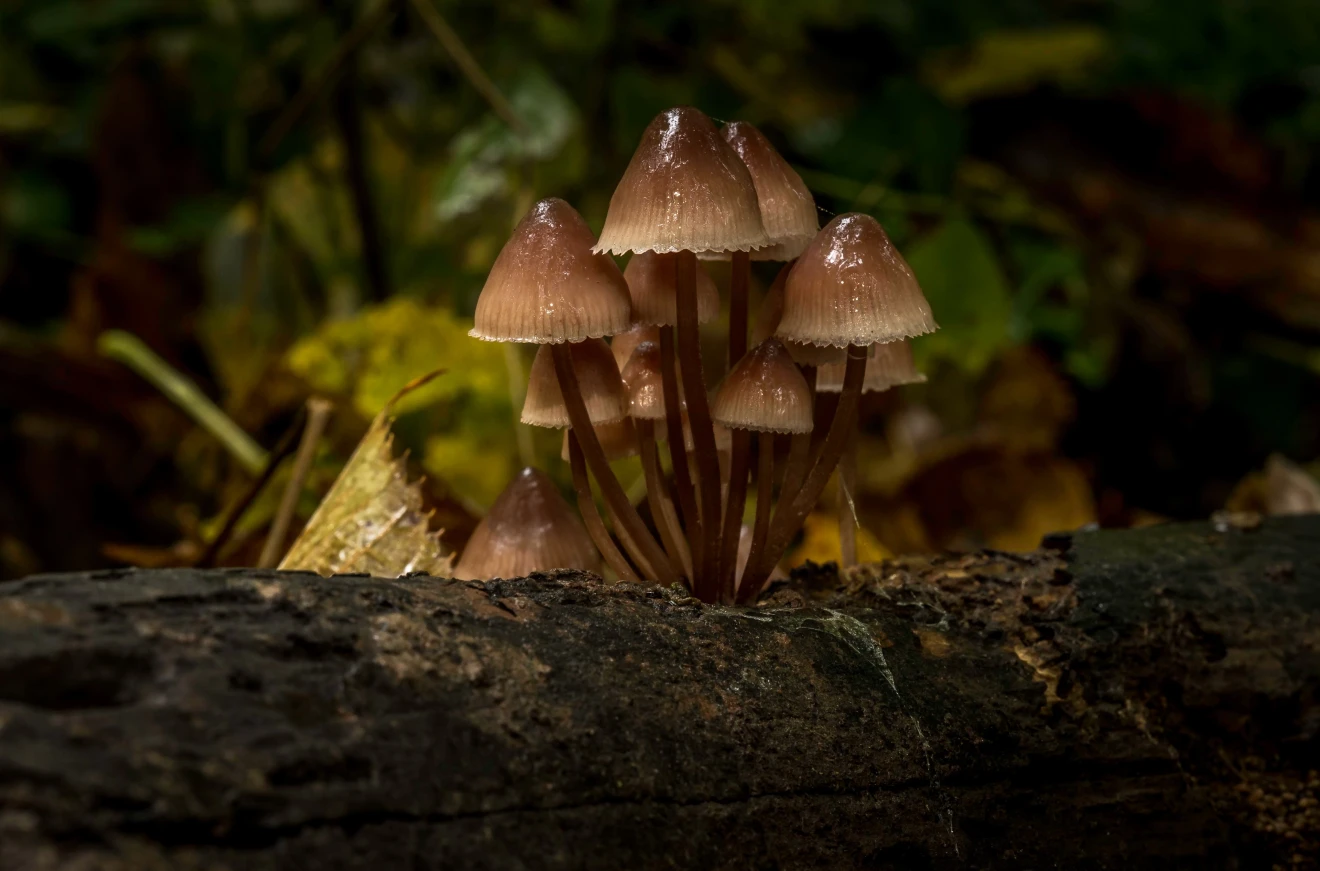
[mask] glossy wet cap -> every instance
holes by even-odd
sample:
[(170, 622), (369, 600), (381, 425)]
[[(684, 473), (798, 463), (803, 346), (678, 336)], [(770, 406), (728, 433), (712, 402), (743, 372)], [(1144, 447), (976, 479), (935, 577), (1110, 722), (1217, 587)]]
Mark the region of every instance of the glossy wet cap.
[(454, 577), (467, 580), (523, 577), (533, 572), (564, 568), (600, 572), (600, 558), (583, 525), (549, 478), (538, 470), (528, 467), (521, 471), (500, 495), (472, 534), (454, 570)]
[[(910, 342), (906, 340), (898, 340), (893, 342), (873, 345), (868, 349), (866, 370), (863, 385), (863, 392), (881, 392), (897, 386), (926, 382), (926, 376), (917, 370)], [(841, 393), (846, 366), (845, 362), (819, 367), (817, 375), (817, 391), (822, 392)]]
[(725, 427), (775, 433), (803, 433), (812, 430), (813, 408), (811, 392), (805, 379), (781, 342), (772, 338), (760, 344), (735, 364), (718, 390), (712, 406), (712, 418)]
[[(783, 314), (784, 289), (787, 277), (793, 266), (792, 261), (782, 267), (761, 301), (751, 334), (753, 343), (758, 344), (775, 334)], [(846, 349), (830, 346), (820, 346), (788, 341), (784, 343), (796, 363), (803, 366), (819, 366), (846, 361)]]
[(632, 328), (625, 332), (614, 335), (610, 340), (610, 347), (620, 372), (624, 370), (636, 347), (643, 342), (649, 341), (659, 343), (659, 328), (653, 325), (635, 324)]
[(846, 214), (834, 218), (815, 237), (796, 262), (785, 283), (783, 312), (776, 334), (781, 339), (819, 345), (867, 345), (925, 334), (938, 328), (910, 267), (888, 238), (880, 224), (868, 215)]
[(594, 239), (589, 227), (568, 203), (551, 197), (536, 203), (515, 229), (493, 265), (477, 304), (471, 336), (492, 341), (543, 343), (573, 342), (627, 331), (632, 322), (631, 302), (623, 276), (611, 258), (591, 252)]
[(746, 167), (706, 115), (695, 108), (683, 107), (664, 111), (649, 124), (613, 195), (596, 250), (621, 254), (628, 251), (747, 251), (770, 244), (761, 223), (754, 184)]
[(769, 260), (793, 260), (804, 250), (819, 229), (819, 220), (814, 198), (800, 176), (757, 128), (746, 122), (736, 121), (726, 124), (721, 131), (722, 136), (739, 156), (748, 169), (755, 187), (762, 224), (772, 245), (752, 253), (752, 259)]
[[(589, 339), (569, 346), (577, 379), (589, 417), (594, 425), (621, 420), (627, 414), (627, 395), (608, 345), (602, 339)], [(560, 390), (551, 348), (543, 347), (538, 350), (529, 374), (528, 387), (521, 418), (523, 424), (554, 428), (570, 426), (568, 411)]]
[[(677, 325), (676, 279), (677, 273), (677, 256), (672, 254), (658, 254), (654, 252), (640, 252), (632, 256), (624, 271), (632, 302), (635, 323), (646, 325)], [(696, 286), (698, 322), (705, 323), (717, 319), (720, 309), (720, 300), (717, 286), (704, 269), (699, 264), (696, 269)]]
[[(664, 421), (666, 417), (663, 387), (663, 376), (662, 357), (659, 344), (654, 342), (644, 342), (638, 345), (624, 370), (622, 376), (629, 395), (629, 414), (636, 419)], [(686, 407), (679, 380), (680, 407)]]
[[(638, 455), (640, 451), (635, 425), (629, 417), (618, 421), (594, 426), (597, 438), (608, 460), (613, 461)], [(570, 462), (569, 443), (569, 432), (566, 428), (561, 446), (561, 459), (565, 462)]]

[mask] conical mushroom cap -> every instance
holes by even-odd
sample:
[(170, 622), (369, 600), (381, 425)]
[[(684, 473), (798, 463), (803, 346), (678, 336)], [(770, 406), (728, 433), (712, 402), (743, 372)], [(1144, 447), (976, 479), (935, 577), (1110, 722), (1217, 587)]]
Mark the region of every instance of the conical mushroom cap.
[(721, 131), (723, 137), (740, 157), (750, 172), (756, 191), (762, 223), (771, 243), (770, 247), (752, 252), (752, 260), (793, 260), (804, 250), (819, 229), (819, 220), (814, 199), (803, 180), (759, 130), (747, 122), (735, 121), (725, 125)]
[[(627, 395), (608, 345), (600, 338), (570, 344), (573, 365), (589, 417), (593, 424), (611, 423), (625, 417), (627, 410)], [(541, 427), (558, 428), (570, 426), (568, 411), (561, 392), (550, 347), (541, 347), (537, 352), (529, 374), (528, 387), (521, 418), (522, 423)]]
[[(761, 302), (752, 331), (752, 341), (757, 344), (774, 335), (782, 318), (785, 284), (794, 262), (789, 262), (782, 267)], [(784, 343), (795, 362), (802, 366), (819, 366), (846, 361), (846, 349), (830, 346), (820, 346), (790, 341)]]
[(472, 534), (454, 570), (454, 578), (470, 580), (523, 577), (533, 572), (564, 568), (600, 572), (600, 558), (583, 525), (547, 476), (538, 470), (529, 467), (520, 472), (500, 495)]
[[(927, 377), (916, 369), (910, 342), (906, 339), (892, 342), (873, 345), (868, 349), (866, 370), (863, 385), (863, 392), (881, 392), (897, 386), (925, 382)], [(846, 367), (845, 363), (834, 363), (819, 367), (817, 375), (817, 391), (822, 392), (837, 393), (841, 391)]]
[(659, 342), (659, 328), (653, 325), (637, 324), (627, 331), (614, 335), (610, 341), (611, 350), (620, 372), (624, 370), (636, 347), (644, 341)]
[(683, 107), (667, 110), (656, 117), (642, 134), (641, 140), (612, 197), (596, 252), (651, 252), (752, 250), (770, 244), (761, 223), (754, 184), (746, 167), (721, 136), (710, 119), (696, 108)]
[[(667, 417), (664, 398), (662, 357), (658, 343), (644, 342), (638, 345), (623, 372), (623, 380), (629, 394), (629, 414), (636, 419), (664, 421)], [(680, 379), (679, 385), (680, 407), (686, 407)]]
[[(677, 257), (672, 254), (659, 254), (647, 251), (634, 254), (624, 271), (632, 301), (634, 321), (640, 325), (677, 325), (676, 281), (677, 271)], [(701, 266), (696, 268), (696, 282), (698, 323), (706, 323), (718, 317), (720, 308), (719, 294), (714, 282)]]
[(736, 363), (725, 378), (716, 395), (712, 407), (712, 418), (725, 427), (777, 433), (802, 433), (811, 431), (813, 420), (813, 403), (809, 386), (782, 343), (772, 338), (760, 344)]
[[(634, 423), (629, 417), (615, 422), (597, 425), (593, 427), (607, 459), (613, 461), (635, 456), (641, 452)], [(571, 462), (569, 450), (569, 429), (565, 429), (561, 449), (561, 459), (565, 462)]]
[(929, 333), (938, 328), (913, 273), (874, 217), (846, 213), (835, 218), (815, 237), (796, 262), (785, 283), (783, 312), (776, 334), (781, 339), (819, 345), (869, 345)]
[(592, 253), (593, 234), (578, 213), (565, 201), (551, 197), (536, 203), (515, 229), (493, 265), (477, 304), (471, 336), (492, 341), (543, 343), (575, 342), (626, 331), (632, 322), (631, 303), (626, 284), (616, 264), (609, 257)]

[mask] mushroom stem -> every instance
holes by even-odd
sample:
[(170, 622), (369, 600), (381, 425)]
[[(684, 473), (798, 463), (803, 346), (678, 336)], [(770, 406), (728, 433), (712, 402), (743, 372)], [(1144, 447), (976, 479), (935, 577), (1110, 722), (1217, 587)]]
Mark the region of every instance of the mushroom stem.
[(756, 510), (750, 547), (742, 581), (739, 585), (737, 593), (737, 602), (744, 603), (751, 601), (760, 590), (760, 584), (752, 585), (749, 581), (751, 572), (758, 563), (765, 546), (770, 524), (774, 473), (774, 435), (763, 431), (758, 436), (757, 495)]
[(750, 279), (750, 252), (735, 250), (732, 254), (731, 269), (728, 362), (729, 369), (748, 352), (748, 294)]
[(851, 432), (846, 446), (838, 466), (838, 503), (837, 507), (840, 539), (840, 568), (850, 568), (857, 565), (857, 529), (858, 523), (855, 505), (857, 474), (858, 429), (854, 427)]
[(677, 315), (678, 353), (699, 475), (699, 492), (704, 533), (700, 568), (695, 567), (697, 596), (704, 601), (712, 601), (718, 588), (718, 568), (720, 556), (721, 477), (712, 421), (707, 397), (701, 354), (696, 291), (696, 257), (692, 251), (679, 251), (677, 257)]
[(550, 345), (557, 377), (574, 433), (581, 447), (588, 468), (599, 484), (605, 501), (628, 535), (623, 544), (637, 548), (633, 555), (638, 564), (648, 563), (658, 572), (656, 579), (666, 586), (679, 582), (664, 554), (632, 505), (610, 467), (588, 414), (574, 369), (569, 343)]
[(666, 325), (659, 329), (661, 353), (662, 381), (665, 407), (665, 420), (677, 501), (691, 547), (692, 569), (694, 573), (690, 575), (695, 591), (696, 577), (695, 572), (701, 560), (703, 531), (685, 445), (686, 440), (680, 399), (674, 327)]
[(590, 536), (607, 563), (618, 576), (620, 580), (636, 582), (640, 579), (614, 543), (604, 525), (592, 495), (582, 450), (574, 431), (569, 430), (570, 463), (579, 511)]
[(732, 603), (736, 592), (736, 575), (739, 537), (746, 499), (751, 441), (751, 430), (736, 428), (732, 430), (732, 450), (730, 479), (727, 503), (725, 507), (722, 541), (722, 551), (719, 573), (718, 601), (722, 603)]
[(623, 545), (625, 550), (632, 556), (633, 561), (636, 565), (638, 573), (642, 578), (653, 581), (659, 578), (656, 568), (650, 563), (647, 556), (638, 546), (629, 534), (627, 529), (620, 521), (619, 516), (607, 502), (606, 510), (616, 535)]
[(749, 580), (762, 584), (769, 570), (765, 562), (783, 551), (821, 495), (846, 446), (850, 432), (856, 428), (856, 413), (863, 386), (867, 359), (867, 346), (849, 345), (843, 385), (833, 420), (799, 492), (795, 494), (783, 492), (768, 539), (768, 545), (754, 571), (749, 564)]
[[(810, 450), (812, 443), (812, 432), (791, 435), (790, 446), (780, 496), (781, 506), (790, 503), (798, 491), (809, 468)], [(812, 392), (813, 407), (816, 397), (817, 370), (815, 366), (805, 365), (801, 367), (805, 378)]]
[(654, 522), (660, 534), (665, 550), (669, 557), (671, 565), (681, 574), (691, 577), (692, 571), (689, 560), (685, 560), (681, 544), (682, 536), (671, 506), (667, 503), (665, 482), (660, 473), (659, 460), (654, 430), (654, 421), (649, 419), (637, 419), (636, 424), (638, 433), (640, 453), (646, 484), (648, 501)]

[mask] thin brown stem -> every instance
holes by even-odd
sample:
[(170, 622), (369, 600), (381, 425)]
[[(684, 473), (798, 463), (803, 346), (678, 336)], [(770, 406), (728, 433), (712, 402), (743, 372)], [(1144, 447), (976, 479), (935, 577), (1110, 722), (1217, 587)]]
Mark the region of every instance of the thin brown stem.
[(604, 559), (621, 581), (636, 582), (640, 579), (613, 541), (605, 527), (592, 494), (582, 449), (573, 430), (569, 430), (570, 465), (580, 514), (591, 538)]
[(743, 577), (738, 589), (737, 602), (744, 603), (753, 599), (760, 592), (760, 585), (753, 586), (749, 581), (750, 574), (761, 558), (767, 538), (770, 524), (774, 475), (774, 436), (769, 433), (760, 433), (758, 437), (757, 500), (751, 543)]
[(307, 422), (296, 454), (292, 471), (257, 563), (258, 569), (276, 566), (284, 552), (288, 530), (319, 443), (333, 408), (333, 403), (327, 400), (313, 397), (307, 401)]
[(665, 549), (675, 570), (689, 577), (692, 571), (690, 565), (686, 564), (681, 546), (682, 534), (671, 508), (667, 503), (665, 482), (661, 474), (653, 420), (639, 419), (636, 423), (642, 465), (647, 487), (647, 497), (654, 522), (659, 532)]
[(619, 517), (608, 503), (605, 507), (616, 535), (628, 553), (632, 555), (634, 562), (641, 577), (647, 580), (656, 581), (659, 576), (656, 569), (649, 561), (646, 555), (628, 533), (627, 529), (620, 521)]
[(681, 405), (676, 351), (675, 332), (673, 326), (660, 326), (662, 381), (666, 413), (666, 427), (677, 501), (690, 542), (693, 573), (690, 577), (695, 591), (697, 570), (701, 564), (704, 536), (695, 493), (694, 483), (688, 463)]
[(751, 439), (751, 431), (744, 429), (733, 429), (731, 467), (728, 496), (725, 511), (722, 538), (722, 551), (719, 569), (719, 603), (732, 603), (736, 590), (736, 574), (738, 549), (742, 519), (746, 499)]
[(638, 563), (649, 563), (657, 573), (657, 580), (667, 586), (679, 582), (663, 552), (631, 503), (610, 466), (590, 420), (574, 369), (569, 344), (561, 343), (551, 346), (559, 385), (569, 414), (569, 420), (582, 448), (588, 468), (599, 484), (606, 503), (618, 519), (622, 529), (626, 529), (629, 538), (622, 543), (638, 548), (634, 556)]
[[(812, 433), (798, 433), (791, 437), (789, 453), (785, 465), (784, 480), (781, 487), (780, 498), (781, 506), (790, 503), (798, 491), (808, 470), (811, 455)], [(815, 366), (803, 366), (802, 370), (810, 389), (814, 408), (816, 395), (815, 388), (817, 370)]]
[(705, 601), (713, 601), (717, 592), (720, 551), (721, 477), (712, 421), (706, 391), (700, 344), (696, 287), (696, 257), (692, 251), (679, 251), (677, 257), (677, 316), (678, 354), (694, 444), (694, 452), (700, 476), (699, 489), (704, 536), (700, 567), (696, 581), (697, 597)]
[(857, 565), (857, 517), (855, 507), (857, 472), (858, 431), (854, 425), (838, 467), (838, 503), (837, 507), (840, 538), (840, 568), (850, 568)]
[(731, 270), (728, 360), (729, 369), (748, 352), (748, 295), (750, 279), (750, 253), (743, 251), (732, 251)]

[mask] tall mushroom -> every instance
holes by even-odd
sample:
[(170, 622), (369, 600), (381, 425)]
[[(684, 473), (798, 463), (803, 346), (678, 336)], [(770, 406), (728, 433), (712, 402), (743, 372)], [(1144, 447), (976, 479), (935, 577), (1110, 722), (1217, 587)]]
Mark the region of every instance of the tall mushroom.
[(758, 490), (756, 514), (753, 526), (751, 553), (758, 551), (767, 534), (770, 510), (775, 434), (797, 434), (810, 432), (813, 425), (812, 391), (780, 340), (769, 338), (739, 360), (725, 378), (715, 397), (711, 413), (716, 421), (732, 430), (733, 445), (729, 495), (725, 510), (720, 571), (719, 601), (731, 602), (734, 598), (739, 536), (746, 496), (751, 432), (758, 432)]
[[(868, 350), (866, 370), (862, 393), (880, 392), (902, 385), (926, 382), (926, 376), (916, 369), (910, 342), (905, 339), (892, 342), (872, 345)], [(857, 523), (854, 502), (856, 494), (858, 431), (855, 427), (838, 467), (838, 484), (839, 488), (838, 515), (840, 538), (840, 566), (846, 568), (857, 565), (856, 535)], [(823, 393), (836, 393), (842, 390), (845, 365), (831, 364), (819, 368), (817, 379), (817, 391)]]
[(839, 402), (825, 439), (819, 445), (798, 493), (782, 493), (764, 552), (752, 554), (744, 581), (748, 597), (758, 591), (774, 558), (782, 551), (818, 498), (843, 453), (856, 423), (856, 412), (865, 377), (868, 346), (924, 334), (938, 328), (911, 269), (875, 219), (862, 214), (844, 214), (832, 219), (804, 250), (785, 281), (783, 311), (776, 333), (779, 338), (813, 345), (846, 348), (847, 356)]
[[(595, 241), (589, 228), (573, 208), (562, 200), (551, 198), (537, 202), (517, 226), (492, 267), (477, 304), (472, 335), (485, 340), (534, 343), (550, 347), (546, 358), (553, 366), (564, 404), (564, 416), (575, 431), (570, 442), (580, 444), (585, 464), (596, 478), (606, 502), (637, 550), (638, 561), (651, 564), (664, 584), (678, 580), (657, 544), (624, 493), (597, 438), (574, 366), (573, 344), (629, 330), (632, 323), (631, 303), (624, 277), (610, 258), (591, 252)], [(604, 356), (616, 378), (618, 373), (607, 347)]]
[[(720, 474), (700, 352), (696, 252), (747, 251), (768, 245), (757, 204), (755, 186), (746, 167), (720, 135), (711, 120), (697, 109), (685, 107), (664, 111), (649, 124), (613, 195), (596, 251), (618, 254), (649, 251), (675, 256), (677, 349), (673, 348), (673, 327), (661, 326), (661, 349), (664, 359), (670, 448), (675, 468), (683, 461), (679, 426), (676, 358), (680, 358), (694, 435), (699, 478), (701, 532), (694, 547), (695, 587), (703, 597), (715, 580), (719, 557)], [(692, 536), (695, 518), (685, 517)]]
[(467, 580), (523, 577), (533, 572), (562, 568), (600, 572), (600, 558), (580, 521), (547, 476), (537, 469), (527, 467), (521, 471), (499, 496), (471, 535), (455, 568), (454, 577)]

